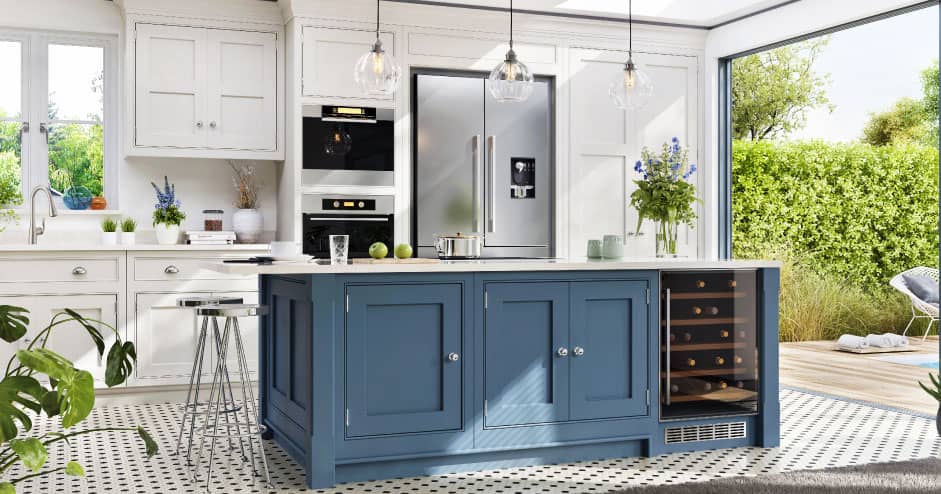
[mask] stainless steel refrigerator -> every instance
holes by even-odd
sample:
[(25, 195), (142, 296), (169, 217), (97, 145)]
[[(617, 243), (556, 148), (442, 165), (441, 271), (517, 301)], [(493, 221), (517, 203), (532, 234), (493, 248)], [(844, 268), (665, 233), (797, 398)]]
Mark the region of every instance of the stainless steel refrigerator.
[(553, 255), (553, 156), (552, 89), (550, 79), (537, 79), (532, 96), (523, 102), (501, 103), (494, 99), (488, 90), (486, 78), (452, 75), (418, 74), (414, 76), (413, 111), (415, 119), (413, 182), (414, 186), (414, 230), (420, 257), (435, 257), (434, 234), (477, 233), (484, 235), (483, 257), (549, 257)]

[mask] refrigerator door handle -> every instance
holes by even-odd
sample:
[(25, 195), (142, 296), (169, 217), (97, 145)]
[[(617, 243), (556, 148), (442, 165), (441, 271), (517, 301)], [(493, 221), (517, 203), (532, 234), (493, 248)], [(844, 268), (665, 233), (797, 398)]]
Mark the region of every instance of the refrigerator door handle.
[(473, 220), (475, 233), (483, 233), (482, 216), (482, 211), (484, 199), (484, 185), (483, 170), (480, 157), (481, 135), (473, 135), (472, 143), (473, 149), (473, 172), (474, 180), (473, 203)]
[(496, 191), (496, 140), (495, 136), (488, 136), (488, 153), (490, 180), (489, 195), (489, 206), (487, 209), (487, 233), (495, 233), (495, 226), (496, 222), (495, 213), (496, 199), (495, 195)]

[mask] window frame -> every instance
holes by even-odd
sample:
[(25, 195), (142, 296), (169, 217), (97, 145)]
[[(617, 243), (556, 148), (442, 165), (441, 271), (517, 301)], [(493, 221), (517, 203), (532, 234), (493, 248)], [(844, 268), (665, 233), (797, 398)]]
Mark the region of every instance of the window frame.
[(21, 189), (24, 201), (17, 209), (23, 211), (27, 208), (26, 202), (30, 191), (37, 186), (49, 186), (48, 155), (47, 135), (40, 131), (41, 126), (48, 126), (50, 122), (48, 115), (49, 57), (49, 45), (65, 45), (102, 48), (103, 52), (103, 65), (104, 75), (102, 83), (103, 97), (102, 121), (103, 129), (103, 169), (104, 179), (103, 194), (108, 202), (108, 210), (116, 210), (119, 206), (119, 145), (120, 133), (119, 105), (120, 99), (119, 66), (116, 36), (78, 33), (64, 33), (45, 31), (0, 30), (0, 41), (21, 42), (21, 124), (28, 123), (30, 129), (21, 135)]

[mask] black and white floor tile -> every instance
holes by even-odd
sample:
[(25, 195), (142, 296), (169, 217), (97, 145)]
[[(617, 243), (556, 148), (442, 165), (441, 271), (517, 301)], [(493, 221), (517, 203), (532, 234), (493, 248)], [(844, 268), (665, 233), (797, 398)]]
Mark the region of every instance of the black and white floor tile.
[[(773, 449), (748, 448), (667, 455), (651, 458), (633, 458), (422, 477), (340, 485), (332, 490), (318, 492), (439, 494), (452, 493), (602, 493), (631, 486), (703, 481), (718, 477), (752, 475), (941, 456), (941, 442), (931, 419), (792, 390), (782, 390), (782, 447)], [(60, 442), (50, 453), (50, 468), (61, 465), (73, 459), (86, 466), (86, 479), (57, 475), (33, 478), (17, 485), (18, 493), (112, 493), (159, 494), (205, 492), (205, 481), (196, 486), (190, 479), (178, 456), (173, 455), (180, 412), (178, 404), (162, 404), (100, 408), (78, 427), (142, 426), (151, 431), (161, 448), (160, 455), (146, 460), (142, 443), (134, 433), (112, 432), (72, 439), (70, 446)], [(225, 456), (214, 470), (212, 492), (227, 493), (269, 492), (236, 455)], [(276, 493), (305, 492), (303, 472), (286, 454), (269, 442), (266, 450)], [(55, 420), (35, 424), (38, 432), (55, 430)], [(19, 466), (8, 478), (27, 474)]]

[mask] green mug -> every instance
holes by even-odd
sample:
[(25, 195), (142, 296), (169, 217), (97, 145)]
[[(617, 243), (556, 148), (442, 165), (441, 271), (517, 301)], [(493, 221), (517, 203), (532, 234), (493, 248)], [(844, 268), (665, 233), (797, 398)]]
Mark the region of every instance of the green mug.
[(590, 259), (598, 259), (603, 257), (603, 245), (601, 240), (593, 239), (588, 240), (587, 249), (587, 257)]

